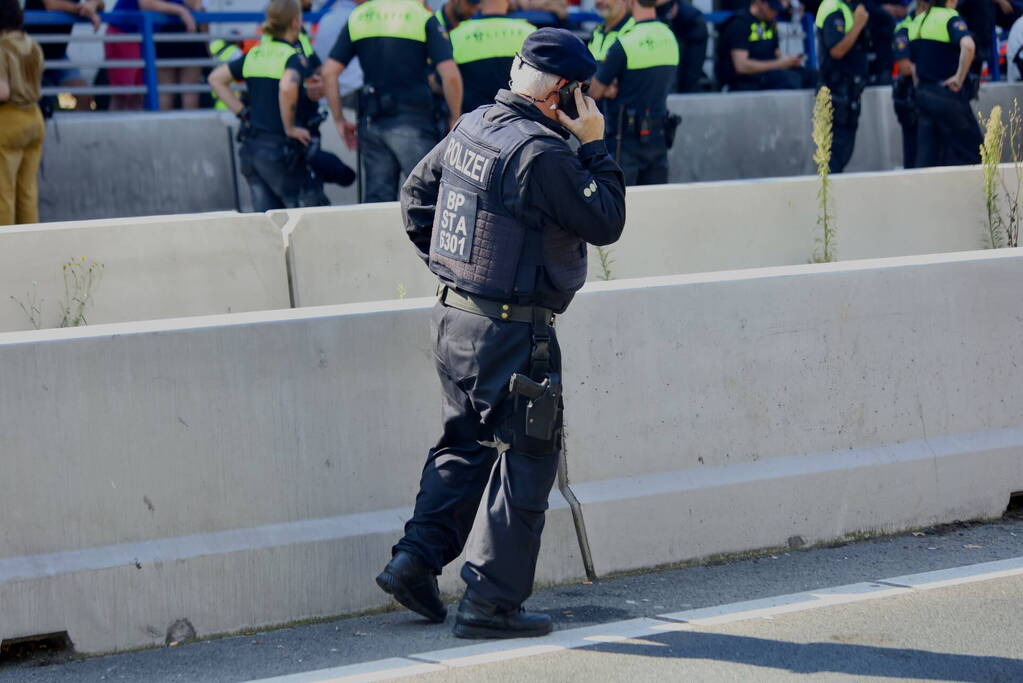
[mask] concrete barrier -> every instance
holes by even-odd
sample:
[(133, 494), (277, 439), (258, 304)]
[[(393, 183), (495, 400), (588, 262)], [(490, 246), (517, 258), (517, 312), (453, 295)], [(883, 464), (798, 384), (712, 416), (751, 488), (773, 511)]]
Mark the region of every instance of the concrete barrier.
[[(184, 619), (201, 636), (376, 608), (391, 602), (373, 583), (410, 513), (423, 460), (439, 431), (439, 396), (428, 340), (430, 300), (368, 305), (1, 334), (0, 421), (6, 474), (0, 478), (0, 519), (5, 520), (0, 555), (0, 640), (67, 630), (78, 652), (96, 652), (164, 643), (172, 626)], [(537, 580), (550, 584), (585, 575), (571, 517), (563, 499), (554, 495)], [(459, 585), (453, 572), (447, 572), (441, 588), (452, 593)]]
[[(687, 182), (805, 175), (816, 172), (812, 161), (813, 145), (810, 135), (814, 93), (808, 90), (742, 93), (679, 95), (669, 97), (669, 108), (684, 118), (670, 156), (670, 182)], [(865, 91), (854, 153), (846, 170), (850, 172), (889, 170), (902, 167), (902, 133), (893, 110), (890, 87), (872, 87)], [(1014, 99), (1023, 100), (1023, 85), (998, 83), (985, 85), (974, 108), (986, 115), (996, 104), (1010, 110)]]
[[(627, 192), (627, 225), (621, 241), (609, 248), (611, 276), (616, 279), (807, 263), (813, 255), (817, 233), (817, 178), (803, 177), (754, 181), (738, 181), (632, 188)], [(985, 209), (981, 171), (974, 167), (834, 176), (832, 180), (839, 259), (886, 257), (977, 249), (984, 246)], [(415, 254), (404, 233), (397, 203), (290, 211), (287, 232), (295, 303), (300, 306), (392, 299), (404, 292), (409, 296), (427, 296), (435, 290), (436, 281)], [(604, 277), (595, 250), (591, 249), (590, 280)], [(1013, 169), (1006, 167), (1003, 172), (1013, 177)]]
[(954, 520), (999, 516), (1013, 492), (1023, 490), (1023, 422), (1018, 411), (1023, 365), (1009, 348), (1023, 333), (1023, 303), (1010, 291), (1023, 265), (1023, 251), (1016, 249), (590, 284), (558, 326), (565, 352), (567, 456), (570, 487), (581, 504), (594, 566), (600, 575), (734, 552), (832, 541), (862, 532), (892, 531)]
[(88, 323), (104, 323), (290, 307), (290, 299), (281, 230), (266, 216), (224, 212), (170, 217), (154, 217), (15, 226), (0, 230), (0, 331), (32, 329), (33, 322), (22, 306), (29, 308), (37, 301), (40, 312), (33, 315), (39, 327), (56, 327), (61, 320), (60, 305), (84, 294), (81, 290), (66, 291), (62, 265), (77, 257), (102, 264), (102, 277), (84, 313)]
[(40, 188), (40, 221), (62, 221), (101, 218), (233, 210), (238, 208), (230, 132), (215, 112), (178, 112), (174, 114), (147, 113), (117, 114), (59, 114), (47, 124)]
[[(231, 157), (234, 117), (210, 112), (148, 114), (60, 114), (48, 127), (41, 190), (41, 216), (43, 221), (252, 208), (245, 180), (232, 169)], [(814, 171), (810, 136), (813, 93), (809, 91), (774, 91), (763, 93), (677, 95), (669, 97), (669, 107), (685, 118), (670, 156), (670, 181), (685, 182), (806, 175)], [(901, 166), (901, 132), (892, 109), (889, 87), (866, 90), (856, 147), (848, 171), (890, 170)], [(994, 104), (1010, 106), (1013, 98), (1023, 99), (1023, 84), (995, 84), (983, 86), (978, 108), (987, 113)], [(324, 147), (339, 154), (354, 167), (355, 155), (343, 147), (331, 122), (323, 124)], [(336, 205), (355, 202), (354, 188), (327, 187), (327, 195)]]

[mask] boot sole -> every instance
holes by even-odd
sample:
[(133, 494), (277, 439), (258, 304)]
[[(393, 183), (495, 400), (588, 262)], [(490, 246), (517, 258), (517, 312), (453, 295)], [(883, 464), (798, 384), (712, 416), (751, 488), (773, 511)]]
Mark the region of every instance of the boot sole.
[(389, 573), (385, 571), (376, 577), (376, 583), (382, 590), (390, 595), (404, 607), (435, 623), (443, 623), (446, 618), (446, 609), (440, 613), (433, 612), (426, 607), (408, 591)]
[(553, 623), (547, 626), (536, 630), (520, 631), (508, 631), (482, 626), (472, 625), (460, 623), (456, 623), (453, 628), (453, 634), (457, 637), (467, 639), (509, 639), (518, 638), (541, 637), (550, 634), (553, 630)]

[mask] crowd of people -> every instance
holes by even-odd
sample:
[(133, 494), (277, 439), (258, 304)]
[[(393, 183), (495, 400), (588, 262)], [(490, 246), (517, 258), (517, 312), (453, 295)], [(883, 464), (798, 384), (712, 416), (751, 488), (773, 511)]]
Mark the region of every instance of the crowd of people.
[[(338, 0), (309, 34), (303, 19), (309, 0), (271, 0), (259, 39), (241, 43), (158, 42), (157, 58), (213, 56), (222, 63), (207, 76), (214, 106), (236, 113), (241, 121), (240, 169), (248, 181), (255, 210), (327, 204), (324, 181), (346, 185), (360, 180), (360, 202), (395, 201), (401, 181), (463, 114), (492, 101), (522, 62), (518, 50), (537, 26), (510, 14), (517, 9), (542, 9), (554, 24), (569, 21), (565, 0), (449, 0), (432, 12), (419, 0)], [(668, 154), (680, 119), (668, 112), (667, 95), (718, 88), (739, 91), (829, 87), (834, 113), (831, 171), (842, 172), (852, 155), (865, 85), (892, 83), (895, 110), (903, 129), (905, 167), (976, 163), (981, 133), (968, 101), (976, 95), (982, 70), (991, 59), (992, 26), (1016, 20), (1023, 10), (1008, 0), (919, 0), (912, 6), (857, 0), (822, 0), (817, 7), (800, 7), (791, 0), (745, 0), (717, 29), (713, 79), (705, 71), (709, 35), (707, 18), (686, 0), (593, 0), (601, 20), (588, 37), (588, 49), (598, 64), (597, 74), (582, 87), (596, 100), (606, 120), (606, 142), (630, 185), (664, 183), (668, 178)], [(809, 68), (804, 56), (782, 54), (780, 23), (810, 9), (815, 12), (820, 69)], [(161, 27), (168, 32), (194, 32), (199, 29), (192, 15), (202, 0), (116, 0), (114, 10), (143, 9), (171, 14), (181, 20)], [(42, 70), (41, 83), (59, 87), (85, 83), (80, 71), (53, 64), (66, 56), (66, 42), (45, 42), (41, 52), (51, 68)], [(344, 142), (359, 153), (359, 173), (320, 147), (319, 125), (327, 118), (320, 102), (325, 102)], [(99, 29), (105, 0), (26, 0), (26, 7), (78, 14)], [(160, 83), (195, 83), (201, 76), (198, 67), (159, 68)], [(200, 106), (199, 93), (162, 92), (161, 108)], [(107, 42), (108, 58), (137, 58), (138, 43)], [(111, 83), (140, 84), (139, 69), (117, 68), (106, 72)], [(120, 95), (110, 104), (117, 109), (137, 108), (139, 95)], [(70, 32), (70, 24), (29, 27), (35, 33)], [(6, 32), (23, 36), (18, 0), (3, 0), (17, 11), (19, 27)], [(133, 31), (135, 27), (110, 25), (110, 34)], [(15, 96), (0, 112), (10, 118)], [(564, 105), (571, 114), (572, 98), (565, 96)], [(39, 163), (26, 151), (25, 164)]]

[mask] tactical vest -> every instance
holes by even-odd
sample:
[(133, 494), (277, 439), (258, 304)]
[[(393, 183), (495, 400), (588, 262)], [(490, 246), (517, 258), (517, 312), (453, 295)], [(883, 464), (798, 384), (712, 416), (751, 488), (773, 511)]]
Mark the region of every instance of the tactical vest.
[(432, 15), (424, 6), (415, 0), (371, 0), (358, 6), (349, 17), (348, 26), (350, 37), (353, 43), (366, 38), (401, 38), (426, 43), (426, 24)]
[(627, 69), (631, 71), (662, 66), (677, 66), (679, 61), (679, 51), (677, 39), (667, 24), (657, 21), (637, 23), (630, 31), (621, 33), (618, 40), (626, 54)]
[(846, 34), (851, 29), (854, 23), (854, 16), (852, 11), (846, 3), (842, 0), (823, 0), (818, 9), (815, 21), (815, 24), (818, 29), (823, 29), (825, 20), (832, 14), (838, 10), (842, 13)]
[(433, 272), (462, 291), (501, 301), (530, 303), (543, 283), (540, 271), (544, 271), (558, 292), (572, 294), (584, 284), (587, 270), (586, 247), (582, 240), (538, 217), (535, 225), (527, 225), (515, 217), (524, 215), (532, 208), (524, 205), (524, 187), (513, 197), (503, 196), (503, 180), (508, 171), (519, 177), (528, 177), (526, 168), (534, 158), (516, 158), (516, 153), (532, 140), (549, 136), (564, 145), (560, 137), (537, 122), (522, 118), (509, 123), (495, 123), (486, 116), (494, 106), (485, 106), (463, 116), (449, 136), (444, 154), (430, 252), (430, 267)]
[(948, 29), (948, 24), (951, 19), (959, 16), (958, 12), (949, 8), (933, 7), (927, 11), (915, 17), (909, 26), (909, 37), (910, 41), (922, 40), (950, 44), (951, 38)]
[(626, 33), (634, 27), (635, 23), (634, 18), (630, 17), (620, 29), (608, 31), (605, 33), (603, 24), (598, 26), (594, 31), (588, 47), (592, 55), (596, 61), (601, 62), (605, 60), (608, 51), (618, 39), (620, 35)]
[(520, 50), (526, 37), (536, 30), (533, 25), (523, 20), (509, 17), (486, 17), (462, 22), (449, 34), (454, 60), (459, 65), (486, 59), (514, 57)]
[(243, 67), (243, 79), (256, 78), (265, 78), (279, 80), (283, 77), (288, 60), (298, 52), (295, 47), (283, 42), (274, 40), (267, 42), (261, 42), (247, 53)]

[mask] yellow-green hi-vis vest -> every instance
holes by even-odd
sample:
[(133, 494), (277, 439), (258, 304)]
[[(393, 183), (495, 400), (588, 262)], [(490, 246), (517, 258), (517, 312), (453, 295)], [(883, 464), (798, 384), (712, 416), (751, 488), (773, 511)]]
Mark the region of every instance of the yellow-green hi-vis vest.
[(533, 25), (523, 20), (507, 17), (487, 17), (463, 22), (450, 33), (454, 61), (459, 65), (486, 59), (513, 57), (521, 50), (525, 38), (537, 29)]
[(286, 65), (291, 56), (299, 53), (295, 47), (281, 41), (272, 41), (259, 43), (247, 53), (243, 67), (243, 78), (266, 78), (279, 80), (283, 77)]
[[(220, 62), (225, 64), (230, 62), (243, 54), (242, 49), (237, 45), (221, 39), (217, 39), (210, 42), (209, 46), (209, 50), (212, 57)], [(227, 106), (217, 95), (215, 91), (211, 91), (211, 95), (214, 105), (214, 109), (221, 110), (228, 110)]]
[(961, 16), (957, 11), (947, 8), (933, 7), (929, 10), (916, 16), (910, 24), (908, 32), (910, 41), (921, 40), (927, 40), (942, 43), (951, 43), (951, 38), (948, 29), (948, 24), (951, 19)]
[(818, 29), (823, 29), (824, 25), (825, 19), (836, 11), (840, 11), (843, 14), (844, 30), (847, 34), (854, 24), (854, 16), (852, 11), (846, 3), (841, 0), (823, 0), (818, 9), (815, 21), (815, 24)]
[[(314, 49), (308, 35), (304, 32), (299, 34), (298, 41), (302, 54), (307, 58), (311, 57), (314, 53)], [(274, 39), (265, 33), (260, 39), (261, 43), (271, 43)]]
[(369, 0), (356, 8), (349, 17), (348, 26), (350, 37), (353, 43), (364, 38), (401, 38), (426, 43), (426, 25), (432, 14), (421, 4), (415, 0)]
[(633, 28), (635, 24), (634, 18), (630, 17), (620, 30), (611, 30), (605, 33), (603, 25), (598, 26), (594, 31), (588, 46), (591, 53), (596, 61), (601, 62), (605, 59), (608, 51), (618, 39), (620, 35), (627, 32)]
[(619, 39), (626, 56), (626, 68), (631, 71), (662, 66), (677, 66), (679, 61), (679, 49), (677, 39), (669, 27), (660, 21), (637, 23), (632, 29), (619, 35)]

